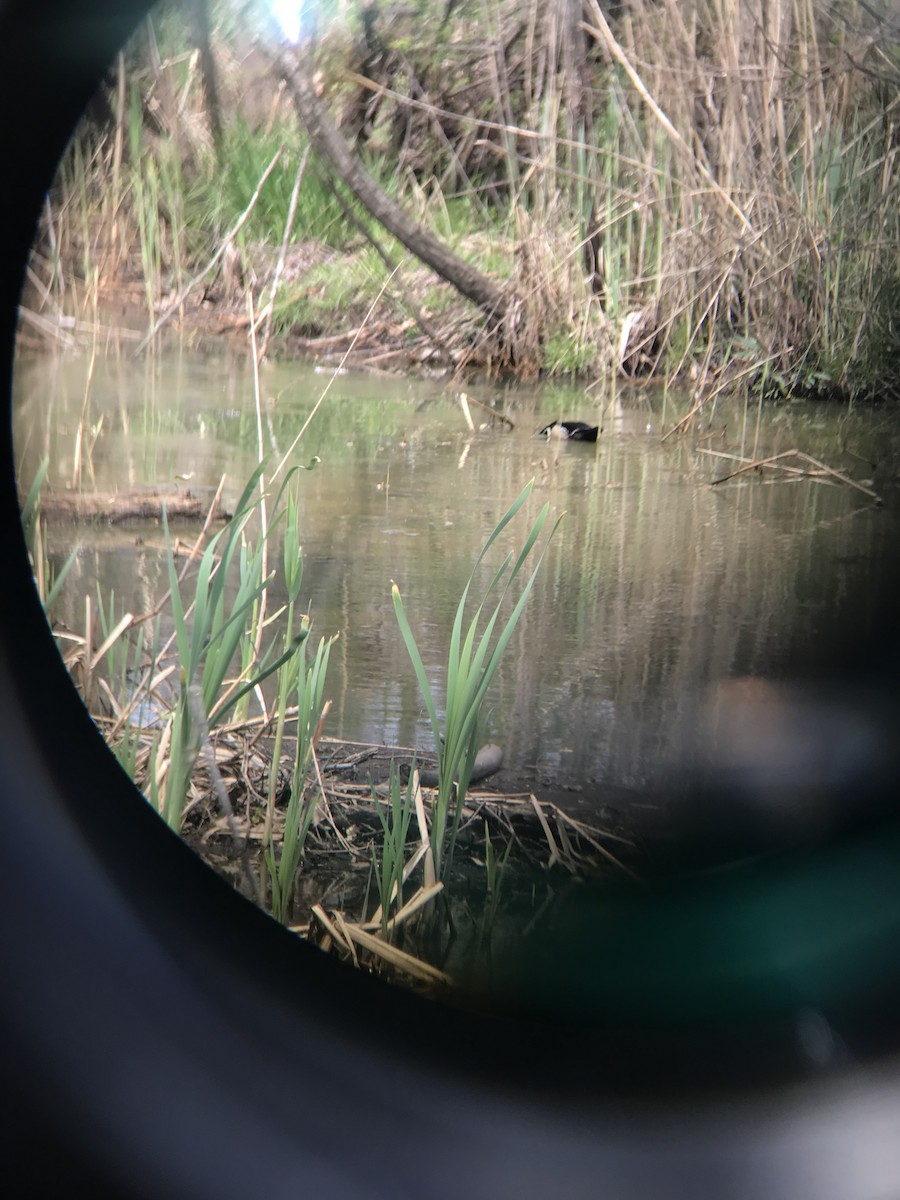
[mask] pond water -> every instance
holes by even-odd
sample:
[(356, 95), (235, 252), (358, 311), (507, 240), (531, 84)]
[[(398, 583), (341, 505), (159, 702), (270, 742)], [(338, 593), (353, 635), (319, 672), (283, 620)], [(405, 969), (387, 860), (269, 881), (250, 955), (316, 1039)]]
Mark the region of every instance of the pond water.
[[(886, 580), (898, 528), (891, 501), (880, 509), (858, 490), (799, 479), (774, 483), (748, 477), (711, 487), (735, 465), (709, 452), (773, 454), (797, 446), (862, 480), (886, 435), (881, 418), (804, 403), (759, 411), (721, 401), (685, 434), (661, 440), (692, 400), (645, 390), (602, 394), (567, 385), (532, 387), (469, 386), (476, 432), (469, 432), (456, 397), (441, 381), (347, 374), (336, 378), (293, 459), (321, 463), (301, 478), (304, 597), (317, 633), (341, 632), (331, 660), (329, 734), (367, 742), (429, 747), (428, 721), (392, 610), (390, 584), (396, 579), (431, 678), (440, 683), (454, 609), (478, 551), (505, 510), (531, 478), (536, 484), (522, 516), (502, 539), (503, 550), (518, 546), (542, 503), (564, 517), (489, 697), (489, 737), (503, 746), (507, 769), (584, 807), (645, 789), (678, 748), (698, 701), (716, 681), (741, 676), (783, 677), (815, 658), (817, 641), (841, 619), (866, 622)], [(94, 445), (81, 470), (86, 486), (125, 489), (190, 477), (191, 489), (214, 489), (224, 473), (232, 502), (257, 463), (253, 376), (244, 357), (171, 348), (140, 360), (115, 352), (89, 366), (89, 356), (20, 354), (14, 383), (15, 431), (21, 484), (26, 489), (44, 455), (50, 458), (50, 483), (63, 487), (73, 478), (77, 425), (83, 414)], [(133, 613), (149, 609), (166, 587), (161, 529), (151, 527), (49, 529), (51, 552), (60, 561), (77, 541), (80, 549), (57, 616), (79, 629), (86, 595), (109, 590)], [(301, 362), (265, 364), (262, 373), (265, 452), (283, 454), (329, 381), (330, 373)], [(557, 417), (577, 417), (604, 425), (598, 444), (549, 444), (534, 433)]]

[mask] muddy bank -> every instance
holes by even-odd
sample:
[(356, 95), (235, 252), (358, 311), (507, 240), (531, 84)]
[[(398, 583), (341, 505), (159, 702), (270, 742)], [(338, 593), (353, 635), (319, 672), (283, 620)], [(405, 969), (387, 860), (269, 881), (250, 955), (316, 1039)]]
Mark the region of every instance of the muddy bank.
[[(105, 277), (96, 297), (96, 320), (64, 312), (30, 279), (22, 296), (18, 343), (22, 349), (39, 350), (55, 344), (74, 350), (88, 350), (98, 340), (108, 349), (121, 343), (131, 351), (174, 336), (202, 352), (211, 353), (227, 345), (230, 350), (278, 360), (301, 358), (325, 366), (389, 375), (414, 373), (441, 378), (458, 371), (466, 375), (487, 370), (491, 364), (478, 348), (478, 323), (467, 305), (425, 267), (411, 264), (405, 271), (402, 286), (387, 290), (377, 299), (362, 292), (345, 296), (334, 306), (315, 304), (315, 315), (291, 321), (279, 318), (267, 327), (265, 311), (249, 310), (243, 277), (222, 273), (164, 297), (148, 321), (145, 285), (139, 260), (120, 262), (117, 274)], [(308, 294), (314, 300), (319, 289), (313, 272), (326, 263), (339, 275), (352, 270), (355, 254), (343, 254), (322, 243), (307, 241), (290, 246), (280, 279), (303, 291), (304, 279), (309, 278)], [(245, 255), (263, 294), (276, 275), (276, 249), (263, 243), (248, 247)], [(431, 307), (439, 297), (440, 313)], [(424, 315), (427, 332), (418, 321)]]

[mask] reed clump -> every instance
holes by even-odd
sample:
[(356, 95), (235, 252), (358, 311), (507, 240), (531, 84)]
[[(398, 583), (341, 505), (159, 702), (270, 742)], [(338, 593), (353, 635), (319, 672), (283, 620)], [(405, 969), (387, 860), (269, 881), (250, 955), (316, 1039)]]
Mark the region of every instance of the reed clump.
[(437, 700), (408, 620), (398, 585), (391, 585), (395, 613), (427, 709), (438, 767), (438, 786), (431, 817), (431, 864), (435, 880), (443, 880), (451, 868), (464, 800), (484, 733), (483, 718), (485, 696), (531, 592), (547, 544), (561, 521), (558, 516), (529, 574), (523, 578), (516, 597), (511, 594), (540, 538), (550, 510), (549, 502), (541, 508), (518, 555), (508, 552), (487, 587), (471, 618), (465, 625), (467, 603), (481, 565), (490, 550), (528, 499), (534, 483), (530, 482), (496, 526), (479, 555), (458, 604), (449, 641), (445, 691), (441, 703)]
[[(470, 614), (471, 593), (491, 551), (498, 549), (532, 492), (530, 483), (504, 515), (479, 553), (459, 602), (450, 634), (445, 692), (440, 697), (432, 686), (395, 584), (392, 603), (433, 726), (436, 787), (424, 787), (415, 754), (382, 748), (389, 765), (387, 781), (352, 787), (343, 768), (321, 766), (319, 753), (329, 710), (326, 674), (335, 637), (321, 637), (313, 649), (309, 616), (300, 610), (303, 570), (294, 470), (272, 499), (264, 487), (265, 462), (251, 475), (225, 527), (209, 528), (221, 496), (214, 499), (207, 525), (190, 548), (176, 541), (163, 514), (168, 588), (152, 610), (139, 616), (124, 610), (111, 592), (86, 603), (83, 634), (57, 629), (61, 651), (87, 706), (121, 765), (162, 819), (276, 919), (297, 928), (297, 912), (310, 918), (301, 931), (349, 956), (436, 989), (450, 986), (449, 976), (427, 959), (441, 956), (452, 909), (471, 913), (471, 881), (456, 895), (466, 871), (452, 872), (455, 849), (464, 842), (467, 860), (484, 863), (482, 908), (472, 932), (474, 953), (488, 952), (512, 843), (524, 844), (510, 817), (530, 810), (521, 801), (473, 800), (469, 791), (485, 730), (485, 697), (523, 611), (558, 519), (542, 540), (550, 505), (544, 503), (518, 549), (507, 549)], [(53, 578), (43, 536), (39, 498), (48, 468), (44, 462), (24, 504), (24, 521), (40, 594), (49, 615), (71, 561)], [(325, 908), (329, 866), (313, 877), (303, 866), (316, 853), (333, 863), (336, 854), (347, 860), (351, 877), (368, 866), (366, 894), (349, 889), (359, 915)], [(542, 809), (529, 797), (539, 819), (537, 843), (559, 858)], [(284, 607), (271, 613), (267, 603), (277, 573), (284, 588)], [(571, 858), (570, 872), (592, 869), (591, 860)], [(445, 901), (438, 916), (432, 904), (438, 895)], [(507, 845), (496, 849), (498, 829)]]

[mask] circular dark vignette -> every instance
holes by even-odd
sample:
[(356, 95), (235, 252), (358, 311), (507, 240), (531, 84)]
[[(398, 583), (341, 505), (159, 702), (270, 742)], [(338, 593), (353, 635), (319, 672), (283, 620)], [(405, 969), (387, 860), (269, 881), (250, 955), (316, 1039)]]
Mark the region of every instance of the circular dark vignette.
[[(616, 900), (611, 933), (609, 900), (583, 895), (569, 945), (537, 946), (534, 963), (521, 963), (519, 992), (482, 1013), (442, 1007), (354, 972), (293, 938), (231, 891), (165, 828), (120, 772), (84, 710), (52, 645), (34, 592), (18, 515), (9, 422), (4, 423), (2, 454), (3, 583), (0, 587), (0, 790), (3, 807), (0, 873), (5, 1174), (19, 1196), (84, 1185), (93, 1196), (204, 1197), (282, 1196), (420, 1198), (564, 1196), (870, 1198), (900, 1193), (900, 1085), (896, 1056), (898, 889), (896, 822), (864, 827), (788, 865), (665, 885)], [(72, 127), (98, 79), (147, 6), (140, 3), (0, 0), (2, 343), (9, 386), (18, 295), (40, 203)], [(853, 649), (853, 662), (879, 662), (886, 679), (897, 669), (896, 634), (888, 644)], [(595, 966), (582, 973), (585, 944)]]

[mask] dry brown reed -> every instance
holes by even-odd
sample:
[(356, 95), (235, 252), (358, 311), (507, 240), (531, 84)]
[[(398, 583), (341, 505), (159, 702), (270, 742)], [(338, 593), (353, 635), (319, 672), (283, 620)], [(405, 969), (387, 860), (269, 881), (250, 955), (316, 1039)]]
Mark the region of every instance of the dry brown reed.
[[(447, 889), (435, 879), (430, 854), (428, 819), (430, 789), (416, 789), (417, 822), (407, 841), (404, 887), (412, 880), (414, 891), (394, 894), (389, 919), (383, 923), (381, 907), (371, 911), (367, 881), (374, 851), (378, 854), (382, 833), (375, 807), (391, 790), (385, 778), (391, 761), (410, 761), (409, 749), (348, 743), (323, 737), (319, 747), (323, 803), (314, 820), (304, 847), (304, 861), (290, 927), (300, 935), (366, 969), (405, 979), (432, 992), (452, 986), (451, 977), (421, 956), (423, 942), (417, 926)], [(631, 841), (616, 832), (579, 819), (535, 795), (472, 791), (466, 798), (459, 834), (469, 872), (485, 869), (483, 827), (488, 822), (492, 839), (512, 846), (509, 870), (522, 873), (538, 872), (551, 889), (573, 878), (636, 878), (629, 861), (635, 854)], [(270, 768), (259, 722), (212, 732), (216, 769), (201, 761), (195, 776), (195, 798), (185, 836), (202, 857), (237, 887), (252, 895), (253, 865), (265, 845), (261, 816)], [(462, 898), (455, 880), (449, 902), (477, 903), (478, 888), (464, 885)], [(275, 811), (276, 834), (285, 816), (281, 805)], [(396, 944), (396, 934), (408, 934), (405, 946)], [(217, 787), (227, 792), (226, 804), (216, 795)]]
[[(557, 327), (593, 351), (591, 366), (706, 378), (711, 370), (766, 360), (771, 380), (849, 390), (887, 326), (861, 314), (886, 305), (885, 279), (897, 280), (896, 217), (890, 210), (897, 192), (897, 31), (876, 5), (832, 4), (825, 0), (665, 0), (626, 0), (617, 6), (614, 30), (596, 0), (577, 5), (539, 5), (502, 5), (491, 20), (461, 15), (458, 36), (445, 49), (440, 80), (427, 73), (421, 55), (386, 56), (364, 85), (368, 124), (356, 125), (360, 143), (388, 138), (403, 123), (402, 168), (439, 177), (445, 197), (456, 191), (505, 212), (516, 265), (509, 283), (511, 310), (504, 336), (515, 368), (527, 374), (549, 365), (546, 347)], [(584, 321), (585, 272), (562, 271), (574, 247), (582, 250), (593, 291), (593, 320)], [(355, 97), (344, 111), (351, 129)]]
[[(611, 11), (594, 0), (554, 5), (505, 0), (496, 5), (461, 5), (450, 13), (372, 15), (374, 43), (363, 51), (336, 25), (324, 34), (319, 56), (329, 100), (345, 138), (370, 162), (388, 164), (400, 198), (504, 287), (506, 319), (473, 335), (473, 321), (456, 310), (433, 352), (451, 362), (531, 375), (549, 371), (683, 375), (701, 384), (733, 371), (771, 392), (900, 395), (892, 320), (900, 295), (900, 138), (900, 32), (887, 0), (624, 0)], [(50, 200), (33, 270), (48, 295), (104, 290), (139, 263), (150, 307), (166, 294), (180, 295), (189, 272), (222, 242), (221, 231), (185, 231), (181, 190), (215, 163), (196, 55), (161, 54), (149, 21), (127, 61), (121, 56), (104, 96), (110, 116), (76, 138)], [(276, 133), (292, 119), (262, 56), (246, 54), (222, 28), (212, 38), (225, 120)], [(260, 311), (271, 281), (257, 273)], [(403, 356), (378, 361), (395, 368)]]

